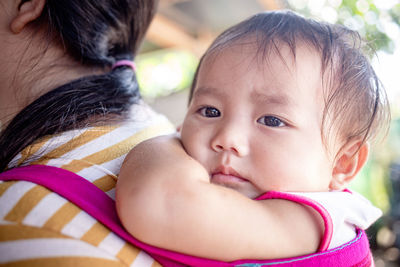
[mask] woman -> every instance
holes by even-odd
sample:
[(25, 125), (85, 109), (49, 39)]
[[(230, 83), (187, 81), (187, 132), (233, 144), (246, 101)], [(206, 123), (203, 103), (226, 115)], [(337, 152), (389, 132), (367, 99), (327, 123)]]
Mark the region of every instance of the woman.
[[(140, 97), (133, 65), (128, 63), (134, 58), (155, 11), (157, 0), (90, 0), (86, 1), (70, 0), (66, 1), (52, 0), (5, 0), (0, 3), (0, 59), (0, 119), (2, 127), (0, 139), (0, 171), (31, 164), (51, 165), (71, 171), (91, 182), (112, 197), (120, 166), (127, 152), (140, 141), (173, 131), (173, 127), (164, 116), (158, 115), (143, 103)], [(114, 266), (132, 265), (149, 266), (157, 263), (145, 253), (125, 242), (87, 213), (57, 194), (39, 185), (24, 181), (0, 183), (0, 263), (11, 263), (29, 266), (35, 265)]]

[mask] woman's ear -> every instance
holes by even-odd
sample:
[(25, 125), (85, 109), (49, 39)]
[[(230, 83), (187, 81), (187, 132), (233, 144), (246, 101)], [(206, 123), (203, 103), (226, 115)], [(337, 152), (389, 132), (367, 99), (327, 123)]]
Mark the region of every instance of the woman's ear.
[(21, 32), (27, 24), (33, 21), (38, 18), (41, 14), (45, 5), (46, 1), (47, 0), (26, 0), (28, 1), (21, 0), (21, 2), (18, 7), (16, 14), (12, 20), (10, 26), (11, 31), (16, 34)]
[(345, 188), (353, 179), (359, 172), (365, 164), (368, 158), (369, 150), (369, 143), (363, 143), (360, 148), (361, 141), (351, 142), (343, 147), (339, 153), (334, 166), (332, 174), (332, 180), (330, 184), (330, 190), (341, 190)]

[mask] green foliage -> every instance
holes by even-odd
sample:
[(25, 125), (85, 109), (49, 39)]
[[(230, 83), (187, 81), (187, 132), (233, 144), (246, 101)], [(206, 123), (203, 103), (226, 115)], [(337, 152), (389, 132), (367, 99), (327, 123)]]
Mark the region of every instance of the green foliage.
[[(336, 11), (336, 16), (335, 20), (330, 22), (342, 24), (354, 30), (358, 31), (363, 38), (376, 50), (382, 50), (390, 53), (394, 53), (394, 42), (386, 32), (383, 23), (386, 21), (390, 21), (395, 23), (400, 26), (400, 4), (396, 4), (388, 10), (378, 8), (376, 4), (377, 0), (342, 0), (339, 5), (332, 7), (328, 3), (325, 5)], [(289, 2), (289, 6), (293, 9), (308, 16), (313, 16), (319, 19), (325, 20), (324, 16), (323, 9), (319, 12), (311, 9), (308, 4), (298, 10), (294, 4), (290, 5), (290, 3), (296, 3), (296, 1), (294, 0)], [(336, 1), (327, 1), (331, 3)]]
[(396, 5), (389, 10), (389, 13), (393, 21), (394, 22), (398, 25), (400, 26), (400, 4), (398, 4)]
[[(382, 15), (382, 11), (375, 6), (374, 1), (347, 0), (343, 0), (338, 12), (343, 9), (349, 10), (352, 16), (359, 19), (360, 27), (357, 29), (365, 39), (374, 45), (375, 49), (384, 51), (392, 53), (394, 49), (394, 45), (393, 42), (387, 34), (385, 33), (380, 24), (379, 19)], [(346, 25), (346, 21), (339, 17), (338, 23)], [(364, 3), (363, 5), (358, 3)]]

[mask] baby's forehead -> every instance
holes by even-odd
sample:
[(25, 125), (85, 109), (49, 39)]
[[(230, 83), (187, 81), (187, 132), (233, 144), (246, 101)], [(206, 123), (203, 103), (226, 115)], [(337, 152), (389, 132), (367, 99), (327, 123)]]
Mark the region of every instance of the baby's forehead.
[(306, 46), (299, 46), (294, 54), (289, 47), (282, 44), (279, 51), (273, 51), (266, 56), (256, 49), (254, 43), (247, 42), (226, 47), (209, 53), (203, 60), (197, 76), (195, 90), (201, 87), (215, 87), (214, 84), (222, 85), (223, 88), (225, 82), (231, 86), (238, 86), (244, 83), (249, 86), (243, 86), (246, 91), (257, 90), (261, 93), (265, 88), (271, 92), (279, 92), (281, 94), (293, 92), (291, 88), (300, 88), (311, 87), (313, 88), (308, 96), (318, 96), (322, 93), (315, 94), (314, 92), (323, 90), (322, 78), (320, 68), (321, 63), (319, 54)]
[(240, 39), (228, 44), (226, 44), (209, 49), (204, 56), (199, 68), (203, 69), (205, 64), (208, 67), (216, 61), (221, 60), (225, 61), (229, 58), (240, 58), (243, 54), (252, 64), (256, 64), (261, 67), (272, 67), (278, 64), (283, 64), (289, 67), (295, 66), (299, 61), (301, 62), (306, 58), (314, 57), (316, 64), (316, 68), (321, 67), (326, 68), (325, 64), (326, 60), (323, 60), (320, 50), (304, 41), (299, 40), (294, 46), (278, 39), (276, 41), (264, 43), (253, 37), (244, 39)]
[[(221, 47), (210, 51), (204, 56), (200, 65), (196, 78), (202, 78), (205, 72), (212, 77), (221, 74), (216, 74), (220, 70), (228, 68), (233, 72), (239, 69), (238, 75), (244, 75), (249, 72), (260, 71), (263, 73), (267, 72), (272, 73), (267, 78), (279, 80), (273, 82), (284, 83), (293, 77), (290, 76), (311, 76), (326, 81), (328, 77), (323, 77), (324, 73), (323, 64), (320, 53), (315, 49), (304, 43), (300, 43), (294, 50), (285, 43), (279, 43), (271, 49), (262, 49), (256, 41), (247, 40), (244, 42), (236, 42), (228, 46)], [(271, 80), (265, 80), (266, 84)], [(213, 76), (211, 72), (216, 72)]]

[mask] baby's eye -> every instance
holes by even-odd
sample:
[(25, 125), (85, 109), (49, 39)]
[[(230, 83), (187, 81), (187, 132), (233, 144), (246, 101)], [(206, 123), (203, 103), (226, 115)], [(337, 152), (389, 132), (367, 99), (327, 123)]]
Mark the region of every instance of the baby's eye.
[(219, 110), (213, 107), (202, 107), (204, 108), (200, 108), (198, 111), (200, 114), (201, 115), (205, 117), (219, 117), (221, 114)]
[(285, 123), (280, 119), (276, 117), (272, 116), (263, 116), (257, 120), (258, 123), (271, 127), (281, 127), (286, 126), (286, 123)]

